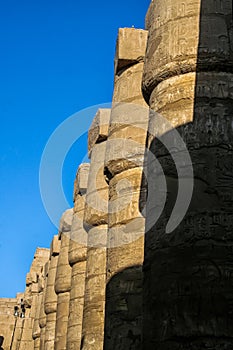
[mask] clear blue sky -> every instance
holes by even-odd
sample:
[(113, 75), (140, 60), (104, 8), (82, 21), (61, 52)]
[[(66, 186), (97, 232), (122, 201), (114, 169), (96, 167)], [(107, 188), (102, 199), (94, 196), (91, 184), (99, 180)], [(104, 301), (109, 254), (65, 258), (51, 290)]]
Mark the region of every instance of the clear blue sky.
[[(144, 28), (144, 19), (150, 0), (85, 1), (77, 0), (62, 0), (19, 1), (14, 0), (1, 2), (0, 15), (0, 37), (1, 53), (0, 76), (0, 113), (1, 119), (0, 158), (1, 162), (0, 187), (0, 297), (14, 297), (16, 292), (25, 290), (25, 276), (29, 269), (36, 247), (49, 247), (51, 239), (57, 230), (50, 221), (43, 207), (39, 189), (39, 168), (41, 156), (47, 140), (59, 124), (68, 117), (84, 108), (97, 104), (111, 101), (113, 86), (113, 61), (118, 27), (129, 27)], [(65, 192), (71, 206), (74, 179), (76, 170), (86, 150), (86, 139), (84, 136), (80, 145), (72, 148), (65, 162), (63, 176)]]

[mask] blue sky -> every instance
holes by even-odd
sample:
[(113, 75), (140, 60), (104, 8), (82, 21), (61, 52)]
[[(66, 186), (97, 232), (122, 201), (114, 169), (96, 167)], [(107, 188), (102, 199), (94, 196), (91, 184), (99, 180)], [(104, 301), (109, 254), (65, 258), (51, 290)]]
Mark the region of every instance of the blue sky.
[[(90, 106), (111, 101), (113, 86), (113, 61), (118, 27), (129, 27), (144, 28), (144, 19), (150, 0), (86, 1), (62, 0), (19, 1), (13, 0), (1, 2), (0, 17), (0, 37), (1, 53), (0, 76), (0, 114), (1, 118), (0, 159), (1, 164), (0, 179), (0, 297), (14, 297), (16, 292), (25, 290), (25, 276), (29, 269), (36, 247), (49, 247), (51, 239), (57, 230), (48, 217), (42, 203), (39, 187), (39, 169), (41, 156), (46, 143), (52, 133), (66, 118), (79, 111)], [(71, 149), (65, 161), (63, 171), (63, 187), (68, 200), (72, 206), (73, 182), (77, 168), (86, 152), (86, 136), (84, 135)]]

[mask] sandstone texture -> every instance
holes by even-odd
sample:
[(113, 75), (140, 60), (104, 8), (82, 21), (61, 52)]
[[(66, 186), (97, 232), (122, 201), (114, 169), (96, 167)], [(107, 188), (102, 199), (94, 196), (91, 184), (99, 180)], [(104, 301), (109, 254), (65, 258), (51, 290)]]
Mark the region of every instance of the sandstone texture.
[(74, 210), (73, 218), (70, 235), (68, 258), (71, 269), (71, 284), (69, 306), (69, 312), (67, 336), (67, 349), (71, 350), (80, 349), (81, 345), (82, 335), (83, 313), (85, 288), (86, 269), (87, 251), (87, 233), (84, 227), (83, 216), (84, 218), (85, 202), (87, 189), (90, 164), (85, 163), (80, 165), (77, 172), (75, 183)]
[(57, 234), (53, 239), (51, 244), (50, 251), (50, 259), (49, 268), (46, 287), (44, 305), (44, 309), (46, 316), (46, 322), (44, 340), (44, 346), (45, 350), (50, 350), (54, 348), (56, 325), (57, 300), (57, 295), (54, 288), (55, 284), (57, 267), (60, 250), (60, 245), (61, 245)]
[(233, 258), (232, 254), (233, 206), (232, 156), (233, 142), (233, 25), (231, 0), (165, 0), (152, 0), (146, 16), (146, 30), (133, 28), (119, 28), (115, 58), (113, 102), (111, 109), (98, 109), (88, 132), (87, 148), (90, 162), (79, 165), (74, 182), (73, 208), (65, 211), (61, 218), (58, 234), (53, 237), (50, 249), (38, 248), (25, 281), (25, 291), (12, 299), (0, 299), (0, 350), (211, 350), (233, 350)]
[(143, 171), (149, 112), (142, 95), (141, 84), (147, 40), (147, 31), (126, 28), (119, 29), (115, 62), (115, 81), (113, 99), (113, 104), (110, 121), (109, 136), (107, 142), (105, 161), (105, 165), (109, 179), (108, 229), (107, 274), (106, 303), (105, 330), (105, 349), (141, 349), (142, 339), (142, 283), (143, 279), (142, 270), (144, 247), (145, 221), (141, 212), (141, 202), (142, 194), (145, 190), (142, 185)]
[(55, 329), (55, 338), (54, 349), (59, 350), (66, 350), (67, 346), (66, 337), (68, 325), (69, 309), (70, 294), (71, 286), (71, 281), (72, 269), (69, 263), (69, 246), (71, 233), (71, 229), (73, 220), (73, 208), (65, 212), (62, 217), (60, 222), (59, 237), (61, 243), (56, 272), (55, 285), (55, 291), (58, 297), (57, 302), (56, 322)]
[[(84, 215), (84, 224), (88, 232), (87, 239), (87, 258), (83, 316), (82, 339), (82, 350), (97, 349), (103, 349), (104, 339), (105, 302), (106, 276), (106, 262), (107, 240), (108, 218), (108, 185), (104, 171), (104, 163), (106, 148), (106, 139), (96, 139), (96, 142), (92, 144), (90, 169), (89, 170), (88, 182)], [(105, 125), (109, 124), (110, 114), (110, 110), (99, 110), (94, 120), (97, 119)], [(89, 132), (89, 141), (92, 133), (92, 126)], [(105, 128), (106, 137), (108, 135), (108, 129)], [(102, 113), (104, 116), (100, 117)]]
[[(231, 349), (233, 343), (231, 313), (232, 296), (229, 290), (231, 282), (225, 275), (231, 273), (232, 259), (226, 252), (232, 247), (230, 235), (232, 224), (230, 217), (232, 210), (232, 184), (227, 178), (225, 168), (218, 159), (224, 159), (225, 166), (231, 168), (232, 129), (231, 128), (233, 107), (231, 94), (232, 64), (232, 1), (202, 1), (171, 2), (153, 1), (147, 16), (147, 27), (149, 32), (143, 79), (143, 93), (151, 108), (171, 124), (170, 131), (166, 130), (158, 142), (156, 135), (156, 114), (151, 114), (149, 124), (150, 136), (147, 141), (150, 150), (160, 162), (167, 182), (167, 197), (165, 207), (157, 223), (151, 226), (151, 220), (156, 214), (157, 207), (148, 199), (147, 203), (145, 255), (144, 266), (144, 339), (143, 348), (148, 349), (187, 349), (222, 348)], [(177, 166), (181, 165), (183, 154), (174, 142), (172, 134), (175, 127), (185, 142), (193, 165), (194, 186), (191, 203), (182, 223), (170, 233), (166, 233), (166, 226), (173, 209), (179, 188), (178, 182), (182, 177), (188, 179), (188, 165), (183, 162), (181, 176), (177, 177)], [(155, 162), (148, 162), (148, 174), (155, 172)], [(171, 140), (169, 151), (161, 144), (161, 140)]]

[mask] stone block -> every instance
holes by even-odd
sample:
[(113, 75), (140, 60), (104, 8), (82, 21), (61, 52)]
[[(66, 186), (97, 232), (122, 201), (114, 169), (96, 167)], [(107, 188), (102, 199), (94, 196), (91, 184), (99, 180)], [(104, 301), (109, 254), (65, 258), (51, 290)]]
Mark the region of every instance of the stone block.
[[(70, 291), (71, 285), (71, 267), (68, 260), (68, 255), (70, 240), (68, 233), (68, 231), (62, 233), (61, 238), (61, 244), (60, 253), (58, 258), (58, 262), (57, 266), (55, 284), (55, 290), (56, 294), (63, 293)], [(73, 216), (73, 211), (72, 213), (72, 218)], [(71, 225), (70, 228), (71, 230)]]
[[(82, 214), (80, 218), (80, 213), (75, 213), (74, 215), (70, 238), (68, 255), (69, 263), (71, 266), (77, 262), (86, 260), (87, 235), (87, 233), (83, 226), (83, 216)], [(84, 210), (83, 213), (84, 215)]]
[(86, 198), (86, 203), (84, 217), (84, 223), (87, 225), (91, 225), (95, 226), (107, 223), (108, 217), (108, 185), (105, 179), (104, 168), (104, 160), (105, 156), (106, 142), (99, 143), (101, 144), (96, 144), (92, 151), (91, 163), (90, 168), (88, 182), (88, 186)]
[(84, 296), (85, 291), (86, 269), (86, 261), (82, 261), (77, 263), (72, 266), (72, 273), (70, 297), (69, 310), (68, 330), (67, 335), (67, 348), (75, 350), (81, 348), (82, 328), (83, 318)]
[(148, 108), (134, 104), (121, 103), (117, 103), (113, 105), (111, 117), (111, 121), (108, 140), (107, 139), (106, 147), (105, 166), (110, 174), (110, 177), (128, 169), (137, 167), (141, 167), (144, 165), (144, 161), (146, 149), (146, 141), (148, 125), (149, 112)]
[(146, 193), (146, 188), (144, 188), (142, 184), (143, 168), (139, 167), (139, 168), (130, 169), (123, 172), (117, 175), (110, 181), (109, 186), (109, 228), (121, 224), (125, 224), (128, 222), (137, 218), (143, 217), (142, 211), (144, 208), (144, 213), (145, 215), (145, 210), (143, 201), (145, 201)]
[(45, 310), (45, 312), (48, 316), (48, 314), (56, 312), (57, 306), (57, 295), (55, 292), (55, 287), (54, 289), (55, 284), (56, 272), (58, 260), (58, 255), (56, 255), (51, 257), (50, 266), (47, 281), (45, 295), (45, 300), (44, 304)]
[(52, 312), (54, 313), (47, 314), (46, 320), (45, 337), (45, 350), (54, 350), (55, 335), (56, 319), (56, 312)]
[(99, 109), (96, 114), (94, 118), (88, 133), (88, 151), (89, 157), (91, 157), (91, 153), (93, 148), (94, 148), (95, 144), (105, 141), (107, 140), (108, 134), (109, 123), (110, 119), (111, 109)]
[(64, 293), (60, 293), (58, 296), (58, 300), (56, 318), (56, 325), (55, 338), (54, 349), (57, 350), (65, 350), (67, 349), (66, 344), (66, 338), (68, 322), (69, 312), (69, 306), (70, 294), (71, 293), (68, 292)]
[(135, 63), (142, 61), (144, 58), (146, 49), (148, 32), (146, 30), (131, 28), (120, 28), (118, 32), (117, 44), (116, 44), (115, 67), (115, 72), (117, 73), (121, 70)]
[(52, 243), (51, 241), (50, 252), (50, 256), (55, 256), (59, 254), (60, 250), (60, 243), (61, 243), (58, 237), (58, 235), (55, 235), (53, 238)]
[(79, 166), (79, 167), (76, 174), (76, 178), (74, 183), (74, 187), (73, 200), (75, 203), (77, 195), (83, 195), (86, 193), (88, 178), (90, 164), (88, 163), (84, 163)]
[[(69, 209), (65, 211), (61, 218), (60, 223), (59, 229), (59, 233), (58, 237), (60, 241), (61, 239), (61, 234), (65, 234), (69, 237), (71, 229), (73, 218), (73, 209)], [(61, 250), (61, 247), (60, 248)]]
[(113, 103), (120, 102), (137, 104), (138, 105), (147, 106), (142, 94), (141, 84), (143, 72), (144, 63), (141, 62), (129, 67), (120, 74), (115, 76), (114, 86)]
[(145, 221), (141, 223), (141, 232), (127, 232), (127, 227), (123, 225), (118, 227), (111, 228), (109, 231), (109, 245), (107, 263), (107, 281), (109, 281), (114, 275), (127, 268), (135, 266), (139, 266), (143, 264), (144, 257)]
[(162, 0), (151, 2), (147, 23), (149, 31), (149, 37), (145, 61), (145, 67), (143, 81), (143, 89), (145, 97), (148, 103), (152, 91), (160, 82), (170, 77), (191, 72), (195, 72), (198, 63), (198, 71), (211, 71), (216, 70), (216, 67), (226, 67), (223, 69), (231, 70), (233, 58), (231, 47), (233, 38), (228, 29), (227, 18), (232, 14), (232, 5), (230, 1), (226, 1), (219, 12), (218, 1), (211, 5), (211, 1), (201, 5), (201, 1), (195, 1), (189, 0), (184, 3), (175, 2), (171, 0), (167, 1), (166, 6)]

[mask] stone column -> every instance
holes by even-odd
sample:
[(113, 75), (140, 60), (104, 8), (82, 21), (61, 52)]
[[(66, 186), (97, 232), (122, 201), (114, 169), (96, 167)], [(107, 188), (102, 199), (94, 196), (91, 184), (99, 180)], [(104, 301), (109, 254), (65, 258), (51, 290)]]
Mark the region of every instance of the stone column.
[[(17, 317), (15, 320), (15, 328), (14, 335), (12, 341), (12, 350), (18, 350), (19, 348), (20, 342), (22, 337), (22, 333), (23, 329), (24, 319), (20, 317)], [(17, 293), (16, 299), (16, 303), (17, 304), (13, 305), (18, 307), (18, 311), (20, 312), (21, 307), (21, 302), (24, 298), (24, 293)], [(17, 315), (20, 316), (20, 315), (21, 314)], [(5, 344), (6, 343), (2, 344), (5, 345)], [(3, 348), (4, 350), (4, 347)]]
[[(229, 170), (233, 168), (232, 157), (233, 136), (232, 131), (233, 100), (232, 90), (233, 82), (232, 1), (211, 0), (205, 1), (167, 1), (157, 0), (152, 2), (147, 17), (147, 23), (149, 34), (143, 81), (144, 96), (152, 109), (159, 113), (173, 125), (184, 139), (191, 157), (194, 175), (194, 189), (189, 209), (180, 225), (168, 233), (166, 227), (180, 189), (181, 180), (188, 180), (186, 163), (182, 165), (182, 152), (164, 148), (152, 134), (147, 141), (150, 149), (159, 159), (165, 175), (168, 189), (166, 204), (161, 217), (146, 235), (144, 295), (144, 349), (153, 349), (232, 349), (233, 344), (232, 279), (232, 252), (233, 206), (233, 185)], [(151, 217), (156, 215), (155, 208), (149, 206), (147, 221), (151, 221)], [(172, 130), (164, 134), (162, 140), (172, 140)], [(151, 116), (149, 129), (153, 131), (156, 118)], [(153, 173), (156, 164), (150, 163), (148, 173)], [(181, 176), (177, 178), (177, 165), (182, 166)]]
[(71, 286), (70, 294), (69, 313), (67, 340), (67, 350), (73, 350), (80, 349), (81, 345), (82, 332), (83, 312), (85, 285), (86, 268), (87, 248), (87, 234), (83, 226), (83, 218), (85, 206), (85, 201), (89, 169), (90, 164), (81, 164), (78, 169), (74, 186), (74, 212), (69, 248), (69, 262), (72, 269)]
[(141, 349), (142, 309), (142, 269), (144, 249), (145, 220), (141, 212), (143, 208), (143, 194), (146, 190), (142, 187), (144, 158), (149, 112), (142, 95), (141, 84), (147, 38), (147, 31), (139, 29), (127, 28), (119, 29), (115, 61), (115, 83), (109, 133), (106, 150), (105, 164), (109, 182), (109, 220), (107, 266), (107, 286), (104, 349)]
[(36, 295), (33, 301), (34, 307), (32, 307), (32, 311), (34, 309), (33, 315), (30, 316), (33, 318), (32, 337), (34, 340), (34, 350), (38, 349), (39, 350), (40, 348), (40, 328), (39, 323), (40, 311), (40, 307), (42, 300), (42, 295), (44, 288), (44, 270), (45, 262), (46, 264), (49, 260), (49, 256), (50, 252), (49, 249), (43, 248), (38, 248), (37, 250), (38, 254), (38, 258), (40, 261), (39, 267), (40, 265), (39, 273), (37, 273), (37, 283), (32, 285), (32, 293)]
[(39, 318), (40, 336), (40, 350), (44, 350), (45, 348), (45, 332), (46, 322), (45, 305), (45, 300), (46, 290), (48, 275), (49, 270), (50, 260), (44, 265), (42, 272), (42, 279), (44, 286), (44, 288), (42, 292), (42, 297), (41, 302), (38, 306), (40, 310)]
[(33, 326), (36, 314), (36, 310), (38, 305), (37, 300), (38, 302), (38, 277), (44, 264), (48, 260), (49, 252), (47, 249), (37, 248), (36, 253), (35, 251), (34, 259), (31, 266), (30, 271), (27, 275), (26, 280), (26, 289), (24, 295), (23, 303), (25, 307), (25, 316), (23, 322), (22, 320), (23, 325), (22, 334), (20, 343), (19, 350), (28, 349), (34, 350), (33, 331)]
[(46, 316), (45, 339), (44, 346), (45, 350), (54, 350), (55, 334), (56, 322), (57, 300), (57, 296), (55, 292), (55, 282), (57, 266), (60, 249), (60, 242), (57, 235), (53, 239), (50, 249), (50, 261), (47, 281), (46, 290), (45, 296), (44, 309)]
[(16, 330), (17, 318), (14, 317), (14, 308), (17, 304), (17, 299), (15, 298), (9, 299), (11, 298), (1, 298), (0, 301), (0, 335), (2, 338), (2, 344), (1, 343), (0, 346), (1, 349), (1, 345), (3, 349), (10, 349), (11, 346), (15, 337), (16, 337)]
[(38, 296), (37, 303), (37, 305), (36, 314), (34, 323), (33, 328), (33, 332), (32, 336), (34, 340), (34, 350), (39, 350), (40, 348), (40, 338), (41, 330), (39, 325), (40, 307), (42, 301), (43, 293), (41, 290)]
[(57, 304), (56, 321), (55, 344), (54, 349), (59, 350), (66, 350), (66, 338), (68, 322), (69, 312), (69, 306), (71, 283), (71, 268), (69, 264), (68, 257), (69, 246), (70, 240), (70, 234), (73, 217), (73, 209), (68, 209), (63, 215), (60, 222), (59, 236), (58, 237), (61, 242), (60, 254), (59, 255), (55, 283), (55, 291), (57, 295), (58, 299)]
[(89, 132), (89, 152), (91, 159), (86, 199), (86, 204), (84, 216), (84, 223), (88, 230), (87, 247), (87, 255), (86, 278), (85, 291), (84, 310), (81, 349), (88, 350), (92, 349), (99, 350), (103, 349), (104, 337), (105, 292), (106, 282), (106, 248), (108, 217), (108, 185), (105, 180), (104, 165), (106, 142), (108, 134), (108, 127), (110, 115), (110, 110), (100, 109), (97, 113)]

